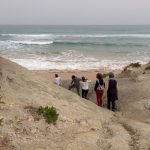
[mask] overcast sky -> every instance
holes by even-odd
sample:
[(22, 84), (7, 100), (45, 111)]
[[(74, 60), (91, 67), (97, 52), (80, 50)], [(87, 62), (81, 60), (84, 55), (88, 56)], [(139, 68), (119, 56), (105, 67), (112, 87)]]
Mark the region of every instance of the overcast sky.
[(107, 25), (118, 24), (150, 24), (150, 0), (0, 0), (0, 24), (50, 24), (48, 25), (55, 24), (61, 25), (63, 24), (88, 25), (93, 24), (104, 25), (109, 24)]

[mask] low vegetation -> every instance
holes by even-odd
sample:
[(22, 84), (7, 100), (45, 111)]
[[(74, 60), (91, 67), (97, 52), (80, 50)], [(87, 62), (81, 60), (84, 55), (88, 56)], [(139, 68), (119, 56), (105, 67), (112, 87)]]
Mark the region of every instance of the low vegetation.
[(50, 123), (55, 124), (56, 124), (56, 122), (58, 118), (59, 114), (57, 113), (56, 108), (52, 106), (53, 107), (47, 107), (49, 106), (44, 107), (40, 106), (38, 110), (38, 113), (43, 115), (43, 116), (48, 124), (52, 124)]
[(141, 65), (138, 61), (137, 63), (132, 63), (124, 67), (123, 72), (124, 70), (124, 72), (128, 70), (129, 67), (137, 68), (141, 67)]
[(129, 66), (136, 68), (141, 67), (141, 65), (138, 61), (137, 63), (131, 63)]
[(109, 73), (105, 73), (101, 76), (103, 76), (103, 78), (105, 78), (109, 76)]
[(150, 66), (148, 66), (144, 69), (146, 70), (150, 70)]

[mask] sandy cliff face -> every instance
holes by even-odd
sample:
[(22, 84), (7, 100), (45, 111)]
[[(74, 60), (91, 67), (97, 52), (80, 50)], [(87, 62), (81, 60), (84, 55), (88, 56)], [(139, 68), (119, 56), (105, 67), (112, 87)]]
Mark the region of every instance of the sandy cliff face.
[[(101, 150), (111, 150), (150, 149), (150, 125), (148, 121), (146, 122), (130, 119), (123, 117), (121, 113), (113, 113), (105, 109), (100, 108), (91, 102), (83, 99), (79, 97), (75, 94), (69, 91), (54, 85), (48, 81), (44, 80), (18, 65), (2, 58), (0, 58), (0, 119), (2, 119), (0, 127), (0, 149), (19, 149), (24, 150), (28, 149), (35, 150), (33, 149), (40, 150), (44, 149), (53, 150)], [(59, 114), (59, 118), (56, 125), (48, 125), (43, 118), (37, 114), (34, 110), (40, 106), (48, 106), (55, 106)], [(141, 81), (141, 84), (147, 84), (149, 83)], [(150, 98), (149, 96), (144, 99)], [(147, 111), (149, 114), (149, 108)]]

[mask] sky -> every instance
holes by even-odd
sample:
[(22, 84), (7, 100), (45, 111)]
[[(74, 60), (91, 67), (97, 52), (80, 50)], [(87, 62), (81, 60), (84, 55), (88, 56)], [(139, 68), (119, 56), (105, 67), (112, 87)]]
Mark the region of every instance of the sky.
[(26, 24), (31, 25), (150, 25), (150, 0), (0, 0), (0, 24), (7, 24), (22, 25)]

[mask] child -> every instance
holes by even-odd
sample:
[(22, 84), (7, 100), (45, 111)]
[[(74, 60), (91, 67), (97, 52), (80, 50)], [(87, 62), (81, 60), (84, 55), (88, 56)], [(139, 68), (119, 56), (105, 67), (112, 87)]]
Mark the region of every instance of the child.
[(84, 76), (83, 76), (81, 81), (80, 84), (81, 82), (82, 94), (82, 98), (83, 98), (87, 99), (87, 95), (89, 90), (89, 84), (87, 78), (86, 80)]
[(57, 75), (59, 74), (55, 74), (55, 80), (54, 78), (55, 81), (53, 82), (59, 86), (63, 85), (62, 84), (61, 78)]

